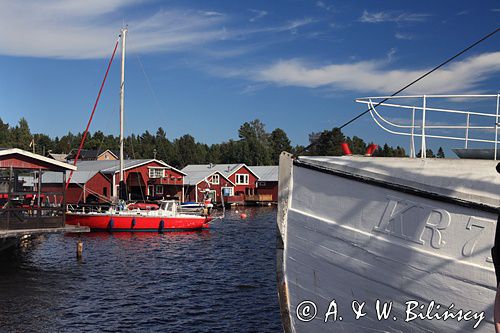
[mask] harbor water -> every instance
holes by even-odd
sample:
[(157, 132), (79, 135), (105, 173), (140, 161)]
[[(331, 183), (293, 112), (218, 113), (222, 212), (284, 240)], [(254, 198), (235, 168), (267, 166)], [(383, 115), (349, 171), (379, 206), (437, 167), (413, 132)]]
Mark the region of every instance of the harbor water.
[[(156, 233), (93, 233), (78, 235), (51, 235), (40, 237), (1, 257), (0, 262), (0, 332), (234, 332), (280, 332), (281, 328), (275, 274), (276, 209), (271, 207), (245, 208), (240, 209), (249, 216), (243, 220), (235, 210), (229, 210), (224, 220), (215, 221), (210, 230), (194, 232)], [(83, 260), (77, 261), (75, 252), (78, 238), (84, 243)]]

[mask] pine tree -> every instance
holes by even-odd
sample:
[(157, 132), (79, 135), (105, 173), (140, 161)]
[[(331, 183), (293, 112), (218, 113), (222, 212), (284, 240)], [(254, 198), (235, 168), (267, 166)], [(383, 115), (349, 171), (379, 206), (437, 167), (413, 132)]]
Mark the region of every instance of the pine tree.
[(272, 163), (276, 165), (279, 163), (279, 155), (284, 151), (291, 152), (292, 148), (290, 144), (290, 141), (286, 133), (281, 128), (277, 128), (271, 132), (270, 139), (271, 151), (272, 159)]
[(439, 158), (445, 158), (445, 154), (443, 149), (442, 147), (438, 147), (440, 148), (438, 149), (436, 157)]

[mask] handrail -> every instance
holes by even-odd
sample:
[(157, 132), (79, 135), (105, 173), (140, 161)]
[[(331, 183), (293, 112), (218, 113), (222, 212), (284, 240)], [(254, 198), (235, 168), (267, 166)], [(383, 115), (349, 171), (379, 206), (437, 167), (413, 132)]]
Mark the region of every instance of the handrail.
[[(356, 103), (366, 104), (369, 108), (370, 115), (376, 124), (385, 131), (397, 135), (410, 136), (410, 157), (415, 158), (415, 137), (421, 138), (421, 158), (426, 159), (426, 139), (431, 138), (464, 141), (466, 150), (470, 142), (490, 143), (494, 145), (494, 159), (497, 160), (497, 155), (499, 140), (498, 132), (500, 127), (500, 94), (486, 94), (484, 95), (426, 95), (392, 96), (364, 97), (356, 99)], [(460, 110), (448, 108), (429, 107), (429, 99), (441, 99), (495, 98), (496, 102), (496, 109), (491, 113), (468, 110)], [(379, 107), (384, 107), (402, 110), (411, 110), (411, 124), (402, 123), (393, 119), (390, 120), (383, 116), (377, 109)], [(461, 115), (465, 115), (465, 125), (458, 124), (435, 124), (428, 121), (430, 113), (435, 113)], [(410, 105), (384, 102), (395, 99), (421, 99), (421, 103), (416, 102), (417, 105)], [(494, 118), (494, 125), (471, 125), (471, 116), (486, 120)], [(487, 139), (483, 137), (472, 136), (470, 130), (475, 130), (485, 132), (494, 132), (494, 139)], [(465, 130), (464, 136), (452, 135), (445, 132), (431, 134), (427, 132), (431, 130)], [(421, 112), (421, 119), (416, 121), (416, 111)]]

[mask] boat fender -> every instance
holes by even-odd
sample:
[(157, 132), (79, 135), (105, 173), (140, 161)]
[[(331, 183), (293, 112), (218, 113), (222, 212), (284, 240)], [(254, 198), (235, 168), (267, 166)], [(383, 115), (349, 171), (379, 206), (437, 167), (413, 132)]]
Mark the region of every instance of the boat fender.
[(134, 217), (131, 222), (131, 228), (132, 230), (135, 226), (136, 224), (136, 220)]
[(162, 219), (159, 223), (159, 228), (158, 230), (161, 234), (163, 232), (164, 228), (164, 220)]
[(341, 147), (344, 155), (349, 156), (353, 155), (352, 154), (352, 153), (348, 144), (349, 143), (343, 142), (345, 143), (341, 143)]
[(114, 220), (111, 218), (108, 223), (107, 229), (109, 230), (107, 231), (112, 231), (112, 230), (114, 226)]
[(372, 144), (369, 145), (366, 150), (365, 155), (366, 156), (372, 156), (373, 154), (376, 150), (378, 146), (378, 145), (372, 143)]

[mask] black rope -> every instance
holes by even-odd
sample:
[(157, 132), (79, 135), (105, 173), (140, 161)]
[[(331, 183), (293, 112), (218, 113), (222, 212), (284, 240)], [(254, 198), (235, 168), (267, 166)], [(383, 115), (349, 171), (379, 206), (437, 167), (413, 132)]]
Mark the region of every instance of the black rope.
[[(398, 94), (437, 70), (455, 59), (476, 46), (487, 39), (491, 37), (498, 32), (500, 28), (496, 28), (495, 30), (489, 33), (480, 39), (453, 56), (419, 77), (413, 81), (391, 95), (390, 94), (390, 98)], [(341, 129), (345, 127), (358, 119), (370, 111), (373, 107), (369, 107), (368, 109), (358, 115), (342, 125), (337, 128)], [(308, 150), (315, 145), (316, 145), (317, 141), (313, 141), (313, 142), (303, 149), (302, 152), (304, 152)], [(389, 99), (389, 96), (381, 101), (376, 104), (373, 108), (377, 107)]]

